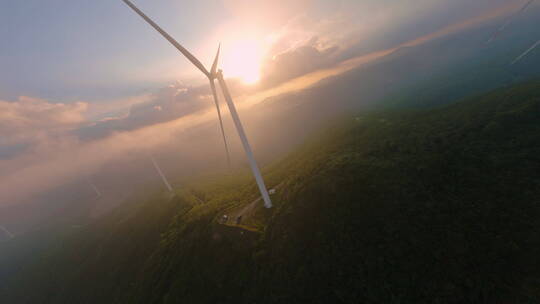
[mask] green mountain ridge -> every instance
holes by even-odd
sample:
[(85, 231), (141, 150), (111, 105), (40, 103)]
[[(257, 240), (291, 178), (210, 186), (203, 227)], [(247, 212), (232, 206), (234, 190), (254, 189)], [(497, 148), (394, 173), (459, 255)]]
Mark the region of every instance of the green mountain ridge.
[(379, 112), (344, 118), (284, 159), (267, 168), (264, 173), (270, 187), (283, 183), (273, 198), (276, 207), (269, 210), (259, 208), (242, 222), (251, 230), (219, 224), (220, 217), (257, 199), (256, 187), (247, 172), (192, 181), (177, 192), (175, 197), (151, 193), (137, 205), (123, 207), (98, 222), (84, 227), (20, 273), (0, 293), (0, 303), (491, 303), (537, 303), (540, 299), (540, 119), (540, 82), (536, 81), (498, 90), (433, 110)]

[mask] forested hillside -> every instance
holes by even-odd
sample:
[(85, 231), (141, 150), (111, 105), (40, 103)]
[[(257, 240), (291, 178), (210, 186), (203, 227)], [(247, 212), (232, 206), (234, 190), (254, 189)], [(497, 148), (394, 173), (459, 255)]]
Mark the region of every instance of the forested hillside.
[(327, 130), (317, 134), (300, 149), (264, 170), (270, 187), (281, 184), (273, 198), (276, 206), (270, 210), (257, 208), (238, 225), (221, 225), (218, 219), (257, 199), (257, 190), (247, 171), (228, 176), (205, 177), (187, 182), (173, 198), (165, 194), (150, 193), (135, 206), (125, 206), (106, 218), (84, 227), (40, 260), (29, 266), (1, 291), (0, 303), (490, 303), (539, 303), (540, 297), (540, 82), (529, 82), (432, 110), (383, 112), (344, 117)]

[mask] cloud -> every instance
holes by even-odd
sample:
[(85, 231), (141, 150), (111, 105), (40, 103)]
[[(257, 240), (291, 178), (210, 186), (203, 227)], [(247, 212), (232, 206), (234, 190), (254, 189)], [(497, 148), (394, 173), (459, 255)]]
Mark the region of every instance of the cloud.
[(69, 104), (59, 103), (53, 103), (43, 99), (27, 97), (24, 96), (13, 102), (5, 101), (0, 101), (0, 159), (5, 158), (9, 158), (28, 149), (35, 148), (42, 145), (46, 145), (63, 134), (80, 126), (85, 122), (84, 114), (88, 107), (88, 104), (84, 102), (77, 102)]
[[(49, 137), (45, 144), (35, 149), (30, 149), (9, 160), (0, 160), (0, 204), (11, 204), (29, 198), (42, 192), (82, 178), (90, 176), (104, 166), (113, 162), (129, 162), (133, 158), (164, 144), (173, 143), (178, 144), (176, 140), (183, 130), (208, 123), (209, 117), (214, 118), (214, 113), (209, 111), (185, 116), (181, 119), (141, 127), (134, 130), (112, 132), (107, 136), (90, 140), (86, 140), (67, 134), (55, 137)], [(203, 157), (201, 151), (214, 151), (196, 144), (200, 141), (208, 142), (208, 136), (197, 139), (190, 139), (190, 145), (183, 148), (179, 153), (190, 153), (190, 160)], [(146, 176), (138, 176), (131, 179), (144, 178)]]
[(144, 97), (142, 101), (133, 103), (126, 112), (116, 116), (109, 116), (75, 131), (75, 133), (83, 140), (88, 140), (106, 137), (116, 132), (130, 131), (140, 128), (173, 120), (199, 111), (212, 105), (213, 103), (209, 90), (206, 86), (196, 87), (187, 86), (177, 82), (177, 83), (161, 89), (154, 93)]
[(129, 109), (134, 106), (140, 104), (146, 103), (151, 101), (155, 98), (153, 94), (149, 93), (134, 96), (130, 96), (122, 98), (102, 100), (94, 101), (90, 103), (88, 109), (85, 114), (86, 119), (90, 121), (97, 121), (110, 119), (114, 117), (118, 117), (125, 116), (129, 113)]
[(83, 114), (88, 109), (88, 104), (83, 102), (76, 102), (71, 104), (55, 103), (51, 103), (42, 99), (32, 98), (23, 96), (14, 102), (0, 101), (0, 135), (4, 137), (11, 136), (23, 133), (30, 133), (39, 132), (43, 130), (60, 129), (76, 126), (85, 120)]
[(332, 56), (337, 53), (338, 47), (336, 46), (325, 47), (320, 41), (318, 37), (312, 37), (310, 40), (299, 46), (275, 55), (269, 60), (264, 63), (262, 74), (263, 76), (262, 81), (267, 85), (274, 85), (285, 81), (308, 73), (322, 68), (335, 63)]
[[(115, 134), (125, 133), (175, 120), (189, 115), (210, 107), (214, 104), (207, 88), (186, 86), (180, 83), (176, 83), (152, 93), (109, 101), (61, 103), (41, 99), (22, 96), (15, 101), (0, 101), (0, 172), (0, 177), (4, 177), (22, 172), (24, 168), (29, 168), (44, 162), (48, 162), (63, 154), (70, 154), (66, 151), (77, 151), (77, 146), (84, 146), (89, 142), (108, 138)], [(103, 148), (104, 154), (110, 153), (110, 148)]]
[(332, 66), (346, 60), (396, 47), (416, 39), (453, 28), (470, 26), (471, 20), (494, 13), (498, 16), (510, 13), (513, 9), (521, 7), (522, 2), (518, 0), (480, 0), (472, 2), (463, 0), (448, 1), (444, 0), (417, 0), (414, 5), (400, 1), (384, 1), (376, 0), (352, 1), (345, 0), (324, 4), (322, 8), (327, 12), (322, 15), (306, 12), (296, 15), (270, 36), (272, 44), (264, 61), (261, 72), (263, 85), (266, 88), (319, 69)]
[(134, 130), (161, 123), (174, 120), (212, 106), (213, 102), (209, 90), (206, 86), (194, 87), (185, 85), (178, 82), (153, 93), (106, 101), (60, 103), (37, 98), (22, 96), (15, 101), (0, 101), (0, 160), (10, 158), (29, 149), (36, 152), (61, 144), (57, 141), (64, 141), (68, 138), (72, 141), (86, 141), (105, 137), (117, 132), (122, 132)]

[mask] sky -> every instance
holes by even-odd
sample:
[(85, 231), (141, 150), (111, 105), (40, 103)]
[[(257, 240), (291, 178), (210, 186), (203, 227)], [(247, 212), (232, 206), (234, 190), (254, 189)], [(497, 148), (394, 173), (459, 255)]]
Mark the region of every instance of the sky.
[[(0, 98), (11, 99), (23, 95), (36, 96), (65, 101), (76, 99), (93, 99), (119, 97), (157, 87), (178, 78), (190, 80), (197, 76), (182, 57), (120, 1), (100, 0), (93, 1), (29, 0), (25, 1), (2, 1), (0, 13), (1, 26), (0, 35), (3, 47), (0, 63), (2, 67)], [(172, 0), (154, 1), (142, 0), (135, 3), (203, 60), (210, 62), (220, 40), (226, 46), (238, 34), (240, 39), (250, 39), (250, 36), (268, 34), (272, 28), (280, 27), (303, 7), (302, 2), (284, 5), (286, 1), (276, 1), (265, 18), (253, 15), (251, 11), (270, 6), (260, 1), (261, 5), (251, 8), (250, 1), (182, 1)]]
[[(148, 26), (119, 0), (72, 1), (58, 0), (40, 0), (8, 1), (0, 1), (0, 38), (2, 42), (0, 85), (0, 100), (14, 100), (21, 95), (70, 102), (78, 100), (97, 101), (132, 96), (147, 92), (178, 80), (193, 82), (201, 79), (183, 58)], [(481, 0), (466, 11), (459, 11), (452, 2), (468, 3), (467, 1), (429, 0), (411, 0), (407, 1), (381, 0), (296, 0), (288, 1), (216, 0), (194, 1), (164, 0), (158, 1), (140, 0), (134, 2), (204, 62), (209, 65), (219, 42), (223, 43), (223, 68), (235, 74), (235, 67), (246, 61), (260, 61), (263, 55), (272, 56), (316, 36), (335, 34), (335, 38), (342, 38), (352, 32), (368, 35), (378, 27), (385, 31), (391, 24), (400, 23), (406, 26), (417, 27), (421, 25), (411, 21), (412, 15), (422, 17), (423, 22), (432, 22), (424, 16), (430, 14), (436, 17), (449, 8), (458, 11), (462, 18), (505, 2), (501, 0)], [(455, 20), (440, 20), (438, 27)], [(449, 13), (446, 19), (456, 19), (455, 14)], [(243, 57), (242, 49), (253, 49)], [(334, 27), (339, 27), (337, 34)]]
[[(178, 125), (178, 118), (187, 117), (183, 129), (214, 117), (208, 112), (212, 102), (205, 79), (190, 63), (120, 0), (67, 1), (63, 0), (32, 0), (18, 1), (0, 0), (0, 205), (12, 203), (15, 199), (12, 191), (30, 178), (38, 184), (53, 172), (65, 178), (83, 169), (88, 172), (134, 147), (143, 138), (151, 142), (171, 138), (172, 132), (158, 138), (146, 128), (167, 124)], [(413, 45), (489, 19), (502, 18), (518, 10), (526, 1), (514, 0), (274, 0), (132, 0), (136, 5), (207, 65), (211, 64), (219, 43), (223, 46), (220, 64), (238, 101), (260, 100), (295, 90), (301, 90), (329, 75), (339, 74), (356, 65), (390, 53), (400, 46)], [(82, 158), (89, 160), (85, 167), (64, 165), (67, 157), (75, 164)]]

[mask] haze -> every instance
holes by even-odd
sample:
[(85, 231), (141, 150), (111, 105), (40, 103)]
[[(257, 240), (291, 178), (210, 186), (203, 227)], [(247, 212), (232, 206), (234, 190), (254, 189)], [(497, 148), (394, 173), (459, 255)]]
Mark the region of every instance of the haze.
[[(154, 155), (177, 187), (189, 176), (226, 170), (226, 161), (222, 147), (212, 100), (206, 82), (179, 53), (119, 1), (104, 0), (87, 2), (31, 0), (4, 2), (0, 10), (2, 50), (0, 80), (0, 208), (27, 205), (48, 207), (52, 200), (91, 205), (92, 215), (101, 214), (136, 192), (137, 185), (153, 183), (158, 187), (160, 178), (152, 169), (149, 155)], [(500, 0), (458, 1), (453, 0), (377, 1), (373, 0), (223, 1), (158, 1), (140, 0), (135, 3), (185, 46), (208, 65), (221, 41), (223, 54), (221, 65), (231, 84), (239, 110), (259, 160), (266, 164), (287, 152), (334, 114), (353, 108), (359, 110), (401, 88), (407, 88), (412, 80), (387, 73), (384, 80), (376, 75), (382, 69), (402, 72), (396, 64), (385, 66), (385, 62), (414, 48), (422, 48), (425, 67), (418, 66), (420, 78), (451, 66), (455, 60), (478, 55), (479, 45), (464, 45), (452, 54), (443, 53), (436, 43), (458, 34), (476, 37), (490, 33), (499, 24), (522, 7), (523, 1)], [(232, 144), (234, 170), (243, 170), (248, 166), (229, 118), (225, 116), (227, 135)], [(523, 17), (523, 23), (539, 17), (539, 6), (536, 2)], [(96, 185), (104, 195), (94, 206), (93, 190), (88, 181)], [(13, 230), (24, 230), (23, 225), (11, 223)], [(520, 35), (520, 23), (512, 29), (514, 35)], [(0, 214), (0, 223), (10, 222)], [(362, 85), (344, 86), (354, 81)]]

